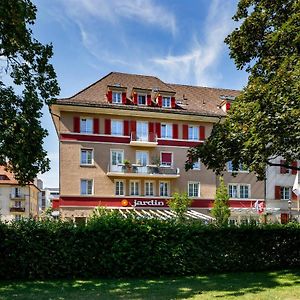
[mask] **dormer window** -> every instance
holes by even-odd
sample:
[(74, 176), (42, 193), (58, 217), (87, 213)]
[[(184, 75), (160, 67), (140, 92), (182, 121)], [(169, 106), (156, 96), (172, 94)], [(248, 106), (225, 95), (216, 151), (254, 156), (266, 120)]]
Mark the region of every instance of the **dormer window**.
[(112, 103), (116, 103), (117, 104), (122, 103), (122, 93), (120, 92), (112, 92)]
[(146, 95), (144, 94), (139, 94), (138, 97), (138, 105), (146, 105)]
[(162, 107), (169, 108), (171, 108), (171, 97), (167, 96), (164, 96), (162, 99)]

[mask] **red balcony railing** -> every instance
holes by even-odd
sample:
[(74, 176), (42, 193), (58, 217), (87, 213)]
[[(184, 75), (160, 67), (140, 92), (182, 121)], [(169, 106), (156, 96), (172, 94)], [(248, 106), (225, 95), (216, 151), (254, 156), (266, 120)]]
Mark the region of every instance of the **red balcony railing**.
[(147, 134), (143, 135), (136, 132), (131, 132), (131, 142), (143, 142), (156, 143), (157, 141), (157, 135), (155, 133), (151, 133), (151, 132)]

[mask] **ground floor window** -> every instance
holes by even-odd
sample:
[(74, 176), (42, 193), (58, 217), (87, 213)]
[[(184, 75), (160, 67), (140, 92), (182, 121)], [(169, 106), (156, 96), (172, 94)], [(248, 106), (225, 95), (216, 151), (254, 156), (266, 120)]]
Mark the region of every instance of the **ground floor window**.
[(198, 182), (189, 182), (188, 185), (188, 196), (191, 197), (199, 197), (200, 195), (200, 183)]
[(81, 179), (81, 195), (92, 195), (93, 193), (93, 180), (89, 179)]
[(15, 222), (16, 221), (20, 221), (22, 217), (20, 214), (16, 214), (14, 217)]
[(119, 196), (123, 196), (125, 195), (124, 190), (125, 190), (124, 187), (124, 181), (115, 181), (115, 195)]
[(145, 184), (145, 196), (154, 196), (154, 182), (150, 181), (146, 181)]
[(140, 194), (139, 191), (139, 181), (131, 181), (130, 184), (130, 195), (135, 196), (139, 195)]
[(228, 187), (228, 193), (230, 198), (234, 198), (249, 199), (250, 197), (250, 185), (246, 184), (229, 184)]
[(161, 183), (160, 181), (160, 196), (169, 196), (169, 182), (162, 181)]
[(280, 189), (281, 195), (281, 199), (284, 200), (290, 200), (291, 198), (291, 188), (289, 187), (281, 187)]

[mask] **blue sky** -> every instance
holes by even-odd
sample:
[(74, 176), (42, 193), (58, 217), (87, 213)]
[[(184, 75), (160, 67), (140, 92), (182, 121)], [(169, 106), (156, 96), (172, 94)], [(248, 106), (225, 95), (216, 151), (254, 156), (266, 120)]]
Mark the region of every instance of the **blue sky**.
[[(237, 0), (62, 0), (34, 0), (38, 10), (37, 20), (33, 30), (35, 37), (43, 43), (53, 42), (54, 50), (53, 62), (61, 90), (60, 97), (68, 97), (112, 71), (116, 71), (141, 74), (154, 75), (166, 82), (237, 89), (241, 89), (246, 83), (248, 75), (244, 72), (236, 70), (233, 62), (229, 57), (228, 47), (223, 43), (224, 39), (237, 25), (231, 19), (236, 9)], [(58, 142), (56, 133), (49, 114), (45, 107), (42, 122), (43, 126), (48, 129), (49, 135), (45, 141), (45, 147), (51, 160), (51, 171), (39, 176), (44, 182), (44, 186), (53, 187), (58, 185)]]

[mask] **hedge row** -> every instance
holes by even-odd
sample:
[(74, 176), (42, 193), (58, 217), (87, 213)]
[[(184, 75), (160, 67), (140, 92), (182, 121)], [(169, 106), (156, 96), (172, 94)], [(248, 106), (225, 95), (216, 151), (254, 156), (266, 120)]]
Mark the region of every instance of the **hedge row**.
[(75, 226), (70, 223), (47, 221), (23, 221), (9, 225), (0, 223), (0, 279), (27, 279), (113, 277), (131, 277), (200, 274), (217, 271), (223, 272), (232, 271), (250, 271), (280, 268), (300, 267), (300, 226), (295, 224), (286, 226), (278, 225), (259, 227), (234, 227), (220, 228), (204, 225), (198, 222), (188, 224), (155, 220), (140, 220), (132, 218), (124, 219), (117, 215), (110, 215), (91, 220), (86, 226)]

